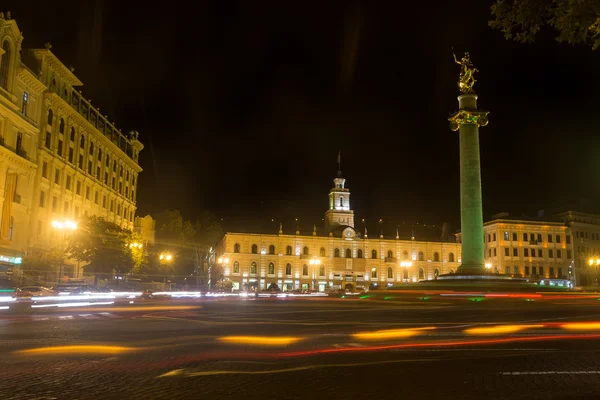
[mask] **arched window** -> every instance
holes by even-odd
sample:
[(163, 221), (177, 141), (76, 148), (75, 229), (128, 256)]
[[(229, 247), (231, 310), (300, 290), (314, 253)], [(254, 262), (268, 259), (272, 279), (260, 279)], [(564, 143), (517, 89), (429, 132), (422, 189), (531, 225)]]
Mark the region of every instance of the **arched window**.
[(94, 143), (92, 142), (90, 142), (89, 149), (89, 154), (92, 155), (94, 154)]
[(286, 255), (292, 255), (292, 248), (291, 246), (287, 246), (286, 249)]
[(85, 137), (82, 135), (80, 138), (80, 147), (82, 150), (85, 146)]
[(237, 273), (236, 274), (240, 272), (239, 269), (239, 262), (237, 261), (235, 261), (233, 265), (233, 273)]
[(377, 278), (377, 271), (376, 267), (373, 267), (372, 270), (372, 278)]
[(351, 249), (346, 249), (346, 255), (345, 253), (346, 258), (352, 258), (352, 253)]
[(234, 248), (234, 253), (240, 253), (240, 245), (239, 243), (235, 243)]
[(363, 253), (362, 249), (359, 249), (357, 252), (357, 258), (363, 258)]
[(439, 275), (439, 271), (440, 270), (436, 269), (434, 271), (434, 279), (437, 279)]
[(269, 248), (269, 254), (275, 254), (275, 247), (274, 245), (270, 245)]
[(439, 262), (439, 254), (438, 252), (434, 252), (433, 261), (438, 262)]
[(408, 269), (404, 269), (403, 274), (403, 279), (408, 280), (409, 278), (409, 274)]
[(424, 270), (425, 269), (421, 268), (419, 270), (419, 279), (422, 280), (424, 279)]
[(52, 126), (53, 120), (53, 113), (52, 109), (49, 109), (48, 112), (47, 120), (47, 124), (50, 126)]
[(309, 255), (309, 249), (306, 245), (303, 249), (303, 254), (305, 255)]
[(257, 264), (256, 262), (252, 262), (250, 268), (250, 273), (252, 274), (256, 274), (257, 272)]
[(418, 259), (420, 261), (424, 261), (424, 254), (423, 252), (419, 252)]
[(275, 272), (275, 268), (273, 263), (269, 263), (268, 270), (268, 274), (273, 275)]
[(408, 260), (409, 259), (409, 255), (407, 251), (404, 251), (403, 254), (403, 258), (404, 260)]
[(306, 264), (303, 265), (302, 274), (304, 276), (308, 276), (308, 265)]
[(325, 248), (321, 247), (323, 248), (320, 248), (320, 257), (325, 257), (326, 255), (326, 253)]
[(73, 142), (75, 141), (75, 129), (72, 127), (70, 131), (70, 141)]
[(258, 248), (256, 244), (253, 244), (251, 249), (251, 253), (253, 254), (257, 254), (258, 250)]
[(64, 119), (61, 118), (60, 120), (59, 127), (59, 131), (60, 133), (64, 133), (65, 126)]
[(392, 279), (393, 277), (393, 271), (392, 267), (388, 267), (387, 275), (388, 279)]
[(286, 275), (292, 275), (292, 268), (291, 264), (288, 263), (286, 266)]
[(325, 266), (323, 265), (321, 265), (319, 269), (319, 276), (324, 277), (325, 275)]
[(388, 250), (387, 255), (388, 258), (393, 258), (393, 254), (392, 250)]
[(453, 262), (455, 261), (454, 258), (454, 253), (450, 252), (452, 253), (449, 253), (449, 259), (448, 257), (449, 262)]
[(377, 252), (374, 248), (372, 251), (372, 259), (377, 259)]
[(11, 45), (7, 39), (3, 44), (2, 49), (4, 50), (4, 54), (0, 57), (2, 57), (0, 65), (0, 84), (3, 88), (8, 90), (8, 84), (10, 64), (12, 54), (11, 49)]
[(340, 257), (340, 251), (337, 247), (334, 251), (334, 257)]

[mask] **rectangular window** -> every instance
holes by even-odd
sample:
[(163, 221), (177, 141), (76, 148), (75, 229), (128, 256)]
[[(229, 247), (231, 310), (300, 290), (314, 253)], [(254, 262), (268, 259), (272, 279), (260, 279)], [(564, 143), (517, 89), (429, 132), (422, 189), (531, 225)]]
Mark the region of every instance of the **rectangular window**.
[(66, 175), (66, 189), (70, 191), (71, 189), (71, 177), (70, 175)]
[(505, 268), (505, 272), (506, 274), (510, 274), (510, 266), (506, 266)]
[(99, 204), (99, 193), (96, 189), (95, 194), (95, 198), (94, 202), (95, 204)]
[(528, 240), (528, 235), (527, 233), (523, 233), (523, 241), (527, 242)]
[(110, 203), (110, 211), (113, 212), (114, 212), (114, 200), (111, 200)]
[(107, 154), (106, 159), (106, 167), (109, 167), (110, 165), (110, 159)]
[(532, 266), (532, 274), (535, 275), (537, 274), (537, 268), (534, 266)]
[(51, 132), (46, 132), (45, 141), (45, 147), (49, 149), (51, 148)]
[(106, 195), (104, 195), (103, 198), (102, 207), (106, 209), (107, 201)]
[(492, 250), (490, 249), (488, 249), (488, 257), (491, 257), (492, 255)]
[(114, 190), (116, 186), (116, 179), (114, 176), (112, 179), (112, 189)]
[(52, 209), (53, 212), (55, 212), (57, 211), (58, 203), (58, 198), (55, 196), (53, 196)]
[(514, 267), (513, 271), (514, 275), (519, 275), (519, 268), (518, 266), (514, 266)]
[(131, 198), (134, 202), (135, 200), (135, 194), (134, 192), (136, 191), (132, 190), (131, 191)]
[(86, 200), (90, 200), (90, 187), (88, 186), (86, 186), (86, 196), (85, 194)]
[(92, 160), (88, 161), (88, 170), (87, 170), (89, 175), (92, 175), (92, 170), (93, 164), (92, 166), (92, 161), (90, 161)]
[(45, 192), (41, 191), (40, 193), (40, 197), (39, 206), (43, 208), (44, 206), (45, 208)]
[(518, 248), (513, 248), (513, 256), (516, 257), (518, 256)]
[(560, 235), (556, 235), (556, 243), (561, 243), (561, 237)]
[(21, 111), (21, 112), (23, 115), (27, 115), (27, 109), (28, 105), (29, 97), (27, 92), (23, 92)]
[(104, 184), (107, 185), (108, 185), (108, 172), (105, 172), (104, 179)]
[(556, 254), (556, 258), (562, 258), (562, 251), (559, 249), (557, 249)]
[(116, 161), (117, 160), (113, 161), (113, 172), (116, 172), (117, 169), (117, 165)]
[(539, 275), (544, 276), (544, 268), (540, 266), (539, 269)]
[(81, 169), (83, 169), (83, 155), (81, 154), (80, 153), (79, 158), (78, 167)]
[(542, 258), (543, 257), (542, 253), (542, 249), (538, 249), (538, 257)]
[(129, 218), (132, 223), (133, 220), (133, 211), (130, 211), (129, 214)]
[(524, 275), (529, 275), (530, 273), (529, 274), (530, 269), (529, 271), (529, 266), (525, 266), (524, 269)]
[(512, 236), (512, 240), (515, 241), (519, 240), (517, 238), (517, 233), (515, 232), (513, 232)]
[(548, 251), (548, 256), (549, 258), (553, 258), (553, 251), (554, 250), (550, 249)]
[(570, 235), (567, 235), (566, 238), (566, 244), (570, 244), (571, 242)]
[(495, 247), (493, 250), (494, 257), (498, 256), (497, 255), (497, 250)]
[(47, 169), (48, 165), (46, 161), (44, 161), (42, 165), (42, 176), (43, 178), (47, 178)]
[(96, 179), (100, 180), (101, 178), (101, 170), (100, 166), (97, 166), (96, 177)]
[(542, 241), (542, 234), (538, 233), (537, 236), (537, 240), (540, 244)]
[(548, 234), (548, 242), (551, 243), (552, 243), (553, 236), (550, 234)]
[(529, 249), (527, 248), (522, 249), (524, 250), (524, 257), (528, 257), (529, 255)]
[(120, 170), (119, 174), (122, 179), (123, 176), (123, 168), (124, 167), (120, 166)]
[(71, 146), (69, 149), (68, 158), (69, 163), (73, 164), (74, 154), (74, 150)]
[(493, 241), (496, 241), (496, 233), (493, 233)]
[(488, 234), (487, 241), (490, 242), (491, 242), (491, 236), (492, 235)]
[(121, 204), (118, 204), (117, 207), (117, 213), (120, 217), (121, 213)]
[(125, 197), (128, 198), (129, 196), (129, 189), (126, 185), (125, 190)]
[(509, 239), (509, 235), (508, 231), (505, 231), (504, 234), (504, 240), (508, 241)]
[(81, 195), (81, 181), (77, 181), (76, 186), (76, 193), (77, 195)]
[(63, 151), (63, 141), (59, 139), (58, 142), (57, 154), (62, 157)]
[(531, 257), (535, 257), (536, 256), (536, 252), (535, 249), (530, 249), (531, 251)]
[(136, 178), (133, 174), (132, 176), (132, 182), (131, 180), (132, 187), (135, 187), (136, 182)]
[(60, 171), (57, 167), (55, 170), (55, 184), (60, 184)]
[(119, 194), (122, 194), (122, 182), (119, 182)]
[(568, 259), (571, 259), (572, 257), (572, 251), (569, 249), (567, 249), (566, 255)]
[(505, 255), (505, 256), (509, 256), (509, 248), (505, 247), (504, 251)]
[(554, 276), (554, 267), (550, 267), (549, 270), (550, 277), (553, 278)]

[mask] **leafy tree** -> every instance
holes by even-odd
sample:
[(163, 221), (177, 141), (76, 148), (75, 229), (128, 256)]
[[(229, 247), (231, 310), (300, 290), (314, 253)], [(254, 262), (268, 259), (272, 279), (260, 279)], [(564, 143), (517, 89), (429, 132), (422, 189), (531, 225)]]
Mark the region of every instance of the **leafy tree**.
[(215, 246), (216, 244), (222, 236), (223, 232), (219, 218), (214, 213), (207, 211), (203, 211), (200, 215), (195, 224), (196, 240), (199, 247), (203, 250), (208, 249)]
[(45, 252), (40, 255), (28, 255), (23, 261), (21, 268), (23, 272), (34, 275), (39, 275), (51, 272), (57, 272), (62, 261), (63, 257), (62, 253), (57, 250), (50, 250), (52, 251)]
[(128, 273), (135, 267), (142, 267), (135, 264), (141, 262), (143, 257), (134, 258), (129, 244), (135, 241), (132, 233), (111, 222), (107, 221), (100, 217), (93, 216), (83, 219), (80, 223), (77, 230), (72, 233), (68, 240), (66, 252), (71, 257), (87, 265), (83, 267), (89, 271), (99, 273)]
[(558, 31), (557, 41), (572, 44), (589, 43), (595, 51), (600, 45), (600, 0), (497, 0), (491, 8), (493, 19), (488, 23), (491, 27), (501, 31), (507, 39), (523, 43), (530, 43), (534, 41), (536, 35), (544, 25), (548, 25)]

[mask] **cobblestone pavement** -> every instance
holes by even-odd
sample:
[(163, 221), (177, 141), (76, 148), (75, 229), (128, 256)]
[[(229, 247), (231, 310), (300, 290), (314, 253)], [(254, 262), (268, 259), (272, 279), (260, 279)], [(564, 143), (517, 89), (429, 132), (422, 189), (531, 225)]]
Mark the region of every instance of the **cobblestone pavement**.
[(388, 302), (329, 300), (264, 300), (230, 300), (190, 303), (188, 309), (181, 309), (180, 304), (153, 310), (152, 306), (123, 308), (108, 307), (95, 309), (47, 310), (25, 315), (0, 315), (0, 399), (182, 399), (269, 398), (292, 399), (371, 398), (375, 399), (420, 398), (501, 399), (600, 398), (600, 306), (592, 302), (442, 301), (394, 301)]

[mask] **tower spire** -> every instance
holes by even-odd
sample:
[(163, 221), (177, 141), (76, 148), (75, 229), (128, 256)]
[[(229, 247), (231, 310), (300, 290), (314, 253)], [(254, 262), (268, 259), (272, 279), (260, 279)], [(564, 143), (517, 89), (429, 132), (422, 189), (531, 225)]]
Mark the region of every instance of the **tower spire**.
[(342, 177), (341, 166), (341, 152), (339, 149), (338, 154), (337, 162), (338, 164), (338, 170), (337, 174), (338, 178), (340, 178)]

